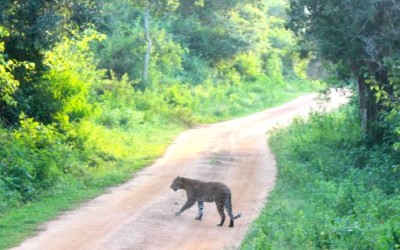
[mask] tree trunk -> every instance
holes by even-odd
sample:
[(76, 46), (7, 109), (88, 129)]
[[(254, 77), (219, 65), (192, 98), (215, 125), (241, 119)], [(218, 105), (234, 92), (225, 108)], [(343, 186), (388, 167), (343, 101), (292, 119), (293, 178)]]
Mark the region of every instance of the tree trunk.
[(362, 131), (364, 135), (367, 134), (368, 130), (368, 91), (368, 87), (365, 83), (364, 77), (361, 75), (357, 78), (358, 85), (359, 99), (360, 105), (361, 125)]
[(148, 6), (145, 10), (144, 15), (144, 29), (145, 37), (147, 45), (147, 48), (144, 59), (144, 65), (143, 76), (144, 86), (147, 86), (148, 84), (148, 70), (149, 66), (150, 56), (152, 45), (152, 43), (149, 32), (149, 24), (148, 24), (150, 16), (150, 11)]
[(361, 121), (361, 125), (362, 131), (364, 136), (366, 136), (374, 141), (379, 141), (381, 136), (380, 132), (377, 125), (379, 118), (379, 106), (376, 101), (374, 94), (366, 82), (364, 77), (362, 73), (359, 75), (357, 80), (358, 84), (359, 97), (360, 105)]

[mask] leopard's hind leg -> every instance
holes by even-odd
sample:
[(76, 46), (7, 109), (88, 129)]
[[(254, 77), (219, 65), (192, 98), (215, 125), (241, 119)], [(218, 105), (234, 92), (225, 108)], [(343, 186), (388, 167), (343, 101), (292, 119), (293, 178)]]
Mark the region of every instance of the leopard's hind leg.
[(231, 195), (228, 195), (226, 200), (224, 204), (224, 206), (229, 216), (230, 220), (229, 228), (230, 227), (234, 227), (234, 220), (241, 217), (243, 215), (240, 213), (235, 216), (233, 215), (231, 199)]
[(216, 206), (219, 214), (221, 218), (221, 220), (219, 224), (216, 225), (221, 226), (223, 225), (225, 220), (224, 205), (225, 201), (216, 201)]

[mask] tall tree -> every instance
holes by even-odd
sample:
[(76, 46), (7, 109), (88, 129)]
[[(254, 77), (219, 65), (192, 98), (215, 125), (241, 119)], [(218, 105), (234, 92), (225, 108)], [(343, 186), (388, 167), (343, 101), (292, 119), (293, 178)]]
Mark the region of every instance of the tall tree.
[(83, 30), (92, 24), (96, 22), (99, 5), (96, 0), (36, 0), (24, 1), (4, 0), (0, 9), (0, 22), (5, 28), (9, 30), (10, 35), (5, 42), (5, 52), (11, 58), (23, 61), (28, 61), (33, 62), (40, 66), (43, 52), (65, 35), (71, 35), (71, 31), (78, 30)]
[(222, 60), (229, 59), (242, 52), (247, 51), (251, 48), (254, 42), (249, 39), (244, 33), (238, 23), (233, 22), (229, 16), (236, 15), (241, 6), (255, 0), (238, 1), (240, 0), (223, 0), (219, 1), (205, 0), (181, 0), (176, 12), (182, 17), (176, 22), (174, 32), (182, 37), (182, 42), (187, 44), (188, 48), (195, 54), (206, 60), (211, 64), (215, 64)]
[(150, 37), (149, 26), (150, 11), (148, 6), (145, 7), (143, 18), (144, 28), (145, 38), (147, 45), (147, 47), (144, 59), (143, 79), (143, 80), (146, 84), (148, 81), (148, 72), (150, 56), (152, 45), (152, 41)]
[(372, 80), (382, 87), (388, 86), (388, 79), (387, 68), (384, 63), (386, 58), (400, 53), (400, 25), (400, 10), (398, 1), (390, 0), (328, 0), (324, 1), (314, 0), (290, 0), (289, 14), (290, 18), (288, 26), (300, 39), (303, 48), (313, 52), (319, 57), (346, 68), (348, 73), (353, 75), (357, 80), (359, 95), (363, 132), (378, 140), (380, 135), (376, 125), (378, 120), (381, 107), (377, 101), (375, 93), (368, 84)]
[(159, 1), (153, 0), (133, 0), (132, 3), (135, 7), (143, 8), (143, 24), (144, 36), (146, 44), (146, 51), (144, 57), (143, 72), (142, 87), (147, 87), (149, 83), (149, 66), (152, 47), (152, 41), (150, 33), (149, 23), (152, 16), (158, 16), (163, 15), (172, 11), (176, 9), (179, 4), (179, 0), (163, 0)]

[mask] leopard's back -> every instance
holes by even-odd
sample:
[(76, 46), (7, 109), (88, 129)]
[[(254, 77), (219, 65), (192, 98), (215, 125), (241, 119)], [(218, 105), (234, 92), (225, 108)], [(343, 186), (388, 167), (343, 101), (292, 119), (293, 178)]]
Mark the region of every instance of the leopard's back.
[(221, 199), (225, 200), (227, 196), (231, 194), (230, 190), (225, 184), (217, 182), (200, 182), (195, 185), (191, 186), (188, 188), (193, 188), (193, 192), (191, 192), (197, 196), (197, 197), (202, 199), (206, 202), (213, 202), (218, 200)]

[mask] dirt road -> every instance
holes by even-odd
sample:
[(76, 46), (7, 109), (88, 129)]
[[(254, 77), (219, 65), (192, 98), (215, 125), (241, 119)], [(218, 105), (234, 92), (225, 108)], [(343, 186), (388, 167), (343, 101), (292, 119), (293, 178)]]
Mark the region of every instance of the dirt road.
[[(274, 158), (267, 146), (267, 131), (279, 125), (286, 125), (295, 116), (308, 114), (311, 107), (315, 109), (319, 106), (315, 100), (316, 95), (310, 94), (299, 98), (289, 103), (251, 116), (192, 129), (181, 134), (169, 148), (165, 155), (154, 164), (139, 173), (130, 181), (120, 186), (111, 189), (105, 194), (82, 205), (79, 209), (66, 213), (55, 220), (45, 224), (38, 235), (23, 242), (17, 249), (59, 250), (92, 249), (186, 249), (219, 249), (237, 249), (252, 221), (256, 218), (266, 201), (267, 194), (273, 187), (277, 172)], [(205, 215), (202, 221), (194, 220), (197, 213), (197, 205), (185, 211), (181, 216), (174, 216), (186, 200), (184, 190), (174, 192), (169, 187), (172, 181), (177, 175), (209, 181), (222, 181), (232, 188), (234, 213), (242, 212), (244, 216), (236, 221), (234, 229), (227, 227), (228, 222), (222, 227), (217, 227), (215, 223), (220, 221), (214, 203), (205, 203)], [(344, 102), (345, 97), (334, 92), (328, 108), (333, 108)]]

